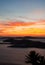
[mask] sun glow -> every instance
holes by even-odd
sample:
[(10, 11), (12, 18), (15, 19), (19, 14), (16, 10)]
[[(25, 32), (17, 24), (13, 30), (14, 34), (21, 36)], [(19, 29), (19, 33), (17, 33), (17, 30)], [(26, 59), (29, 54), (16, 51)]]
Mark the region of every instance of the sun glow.
[(0, 24), (0, 36), (45, 36), (45, 19), (44, 21), (42, 20), (43, 21), (33, 22), (11, 22), (7, 24)]

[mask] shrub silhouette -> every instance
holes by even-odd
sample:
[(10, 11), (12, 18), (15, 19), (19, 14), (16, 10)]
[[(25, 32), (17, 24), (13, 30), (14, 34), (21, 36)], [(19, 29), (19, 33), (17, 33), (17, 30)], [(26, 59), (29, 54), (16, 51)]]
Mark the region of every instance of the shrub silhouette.
[(45, 65), (45, 61), (44, 56), (39, 55), (39, 53), (34, 52), (36, 51), (31, 51), (26, 57), (26, 61), (24, 62), (28, 63), (32, 63), (32, 65)]
[(45, 60), (44, 56), (39, 55), (41, 56), (39, 56), (40, 65), (45, 65)]

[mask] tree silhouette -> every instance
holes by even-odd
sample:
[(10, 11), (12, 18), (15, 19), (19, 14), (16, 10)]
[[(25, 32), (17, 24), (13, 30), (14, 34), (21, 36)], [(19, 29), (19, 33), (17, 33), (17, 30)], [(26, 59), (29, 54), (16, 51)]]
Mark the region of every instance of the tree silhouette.
[(40, 65), (45, 65), (45, 60), (44, 56), (39, 55), (41, 56), (39, 56)]
[(39, 53), (34, 52), (36, 51), (31, 51), (26, 57), (26, 61), (24, 62), (28, 63), (32, 63), (32, 65), (45, 65), (45, 61), (44, 56), (39, 55)]

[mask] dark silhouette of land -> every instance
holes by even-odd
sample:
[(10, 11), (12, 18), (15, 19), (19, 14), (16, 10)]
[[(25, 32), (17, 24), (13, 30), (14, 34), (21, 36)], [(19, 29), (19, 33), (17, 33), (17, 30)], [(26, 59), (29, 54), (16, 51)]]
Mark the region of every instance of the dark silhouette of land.
[(5, 41), (4, 39), (4, 42), (10, 42), (11, 46), (9, 47), (16, 48), (33, 48), (31, 47), (36, 48), (41, 48), (45, 49), (45, 42), (36, 41), (28, 40), (32, 38), (33, 37), (14, 37), (16, 38), (12, 37), (8, 37)]

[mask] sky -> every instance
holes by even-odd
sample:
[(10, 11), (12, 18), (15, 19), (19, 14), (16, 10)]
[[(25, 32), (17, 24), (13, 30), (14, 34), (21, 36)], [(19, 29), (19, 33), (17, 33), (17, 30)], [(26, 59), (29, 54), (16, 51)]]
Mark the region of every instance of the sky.
[(45, 0), (0, 0), (0, 18), (1, 20), (10, 19), (15, 19), (15, 17), (21, 17), (19, 16), (24, 17), (25, 17), (33, 19), (45, 19)]
[(45, 30), (44, 32), (45, 28), (45, 0), (0, 0), (0, 36), (45, 36)]

